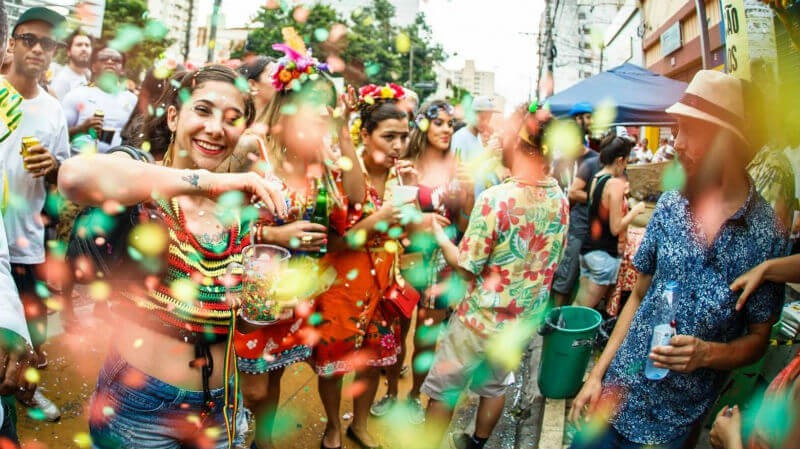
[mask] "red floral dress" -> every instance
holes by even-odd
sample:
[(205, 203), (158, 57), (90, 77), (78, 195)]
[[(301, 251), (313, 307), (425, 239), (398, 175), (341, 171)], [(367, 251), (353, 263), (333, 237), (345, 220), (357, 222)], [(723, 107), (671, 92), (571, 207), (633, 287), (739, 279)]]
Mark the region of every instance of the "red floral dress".
[[(293, 317), (259, 329), (249, 333), (236, 332), (234, 342), (240, 371), (251, 374), (259, 374), (278, 369), (308, 358), (312, 352), (312, 347), (317, 340), (318, 332), (308, 321), (314, 311), (315, 299), (309, 298), (297, 305)], [(342, 236), (360, 217), (360, 212), (349, 209), (342, 183), (341, 171), (331, 168), (325, 172), (324, 180), (330, 196), (335, 198), (329, 212), (330, 230)], [(301, 220), (308, 220), (313, 212), (317, 193), (316, 180), (311, 179), (307, 194), (291, 190), (279, 178), (274, 180), (281, 183), (289, 211), (286, 219), (280, 219), (265, 214), (259, 222), (269, 226), (279, 226)], [(332, 255), (327, 255), (322, 261), (323, 267)], [(302, 255), (293, 255), (293, 257), (302, 257)]]
[[(396, 246), (387, 235), (373, 235), (361, 245), (350, 238), (350, 245), (358, 248), (329, 253), (324, 260), (325, 264), (336, 269), (337, 273), (336, 283), (316, 299), (316, 311), (322, 318), (316, 329), (319, 340), (314, 347), (311, 362), (318, 374), (327, 376), (344, 374), (368, 366), (387, 366), (395, 364), (400, 348), (398, 338), (399, 333), (398, 320), (384, 304), (383, 294), (393, 279), (393, 272), (396, 256), (393, 250)], [(369, 215), (381, 207), (382, 200), (373, 186), (368, 185), (367, 192), (369, 197), (362, 211), (364, 215)]]

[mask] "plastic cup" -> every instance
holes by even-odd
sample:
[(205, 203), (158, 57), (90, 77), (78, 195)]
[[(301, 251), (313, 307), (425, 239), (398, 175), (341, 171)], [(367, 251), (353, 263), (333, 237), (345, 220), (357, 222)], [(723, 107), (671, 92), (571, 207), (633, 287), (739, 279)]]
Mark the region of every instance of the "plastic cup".
[(395, 205), (400, 205), (412, 202), (415, 204), (418, 196), (419, 187), (415, 186), (394, 185), (392, 188), (392, 193), (393, 201)]

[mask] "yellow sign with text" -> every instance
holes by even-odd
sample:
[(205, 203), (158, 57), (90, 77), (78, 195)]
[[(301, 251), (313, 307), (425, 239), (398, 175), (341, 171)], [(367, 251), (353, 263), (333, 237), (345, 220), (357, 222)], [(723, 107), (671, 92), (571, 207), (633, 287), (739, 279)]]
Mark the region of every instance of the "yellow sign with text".
[(726, 57), (726, 65), (728, 73), (738, 78), (749, 80), (751, 76), (750, 71), (750, 63), (748, 35), (745, 14), (745, 9), (744, 0), (721, 0), (722, 13), (725, 29)]

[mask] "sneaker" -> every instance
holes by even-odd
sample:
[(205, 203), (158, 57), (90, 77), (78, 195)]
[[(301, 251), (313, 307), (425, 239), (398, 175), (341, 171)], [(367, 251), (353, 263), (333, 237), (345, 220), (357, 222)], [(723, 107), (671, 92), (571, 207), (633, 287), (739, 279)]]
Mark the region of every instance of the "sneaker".
[(396, 397), (386, 395), (371, 406), (370, 411), (371, 415), (378, 417), (386, 415), (395, 405), (397, 401)]
[(50, 422), (57, 422), (61, 417), (61, 412), (57, 405), (45, 396), (40, 389), (37, 389), (32, 397), (30, 405), (41, 410), (43, 413), (46, 420)]
[(468, 449), (471, 438), (467, 433), (459, 432), (452, 432), (448, 435), (450, 436), (449, 440), (451, 449)]
[(410, 397), (407, 401), (408, 412), (409, 414), (409, 421), (413, 424), (421, 424), (425, 422), (425, 410), (422, 405), (419, 398), (411, 399)]

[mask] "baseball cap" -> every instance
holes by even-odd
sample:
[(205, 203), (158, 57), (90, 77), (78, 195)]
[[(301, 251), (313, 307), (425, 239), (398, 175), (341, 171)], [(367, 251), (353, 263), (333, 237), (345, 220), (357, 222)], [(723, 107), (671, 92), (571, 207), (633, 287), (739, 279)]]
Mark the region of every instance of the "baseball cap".
[(574, 105), (569, 112), (569, 116), (572, 117), (583, 114), (588, 113), (590, 114), (593, 113), (593, 108), (591, 104), (587, 102), (579, 102)]
[(31, 7), (21, 14), (13, 28), (12, 33), (13, 35), (15, 32), (17, 27), (21, 24), (33, 21), (42, 21), (48, 23), (54, 28), (61, 26), (66, 20), (64, 16), (52, 10), (45, 7)]
[(474, 100), (472, 104), (473, 110), (476, 112), (500, 112), (495, 103), (494, 98), (487, 96), (477, 96)]

